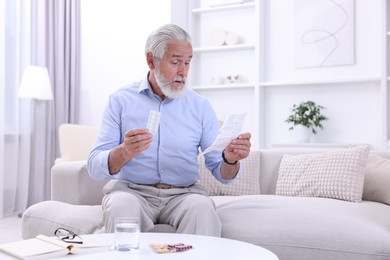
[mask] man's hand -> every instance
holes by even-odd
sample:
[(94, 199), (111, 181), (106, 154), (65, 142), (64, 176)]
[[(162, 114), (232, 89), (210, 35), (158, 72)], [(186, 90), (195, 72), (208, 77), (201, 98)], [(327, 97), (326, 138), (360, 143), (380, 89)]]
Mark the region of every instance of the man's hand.
[(240, 134), (237, 138), (232, 140), (225, 148), (224, 152), (225, 158), (228, 162), (233, 163), (240, 160), (244, 159), (249, 156), (251, 144), (250, 142), (251, 134), (249, 133), (242, 133), (244, 134)]
[(108, 161), (108, 165), (110, 173), (113, 174), (117, 173), (125, 164), (140, 153), (149, 148), (151, 144), (153, 135), (149, 132), (147, 128), (137, 128), (128, 130), (125, 134), (123, 143), (120, 144), (113, 149), (111, 151), (109, 155)]
[(121, 144), (123, 147), (123, 152), (125, 156), (123, 159), (127, 159), (127, 161), (126, 162), (130, 160), (143, 151), (147, 149), (150, 145), (152, 141), (152, 134), (150, 133), (149, 132), (147, 128), (136, 128), (134, 129), (128, 130), (125, 134), (123, 143)]
[(228, 163), (223, 163), (221, 169), (221, 174), (223, 178), (227, 179), (231, 179), (235, 177), (239, 169), (240, 164), (238, 161), (246, 158), (249, 154), (251, 145), (250, 141), (251, 135), (250, 133), (242, 133), (237, 138), (232, 140), (231, 143), (226, 146), (223, 152), (225, 159)]

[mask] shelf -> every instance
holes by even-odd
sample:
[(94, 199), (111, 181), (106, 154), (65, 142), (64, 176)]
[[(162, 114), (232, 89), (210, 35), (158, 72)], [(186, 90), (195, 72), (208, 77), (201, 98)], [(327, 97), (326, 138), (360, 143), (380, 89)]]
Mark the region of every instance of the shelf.
[(361, 144), (357, 144), (337, 143), (276, 143), (271, 145), (273, 150), (274, 149), (305, 149), (318, 150), (322, 150), (339, 149), (346, 148), (358, 145), (363, 145)]
[(226, 90), (239, 89), (243, 89), (254, 88), (254, 85), (252, 84), (225, 84), (221, 85), (197, 85), (192, 87), (193, 90)]
[(229, 51), (248, 50), (255, 49), (255, 47), (254, 45), (244, 44), (239, 44), (237, 45), (228, 45), (220, 46), (210, 47), (194, 48), (193, 51), (196, 52), (205, 52), (203, 53), (210, 52), (218, 52)]
[(348, 83), (353, 83), (370, 82), (374, 82), (382, 80), (379, 76), (377, 77), (358, 78), (338, 79), (325, 80), (317, 81), (307, 81), (293, 82), (295, 81), (287, 82), (260, 82), (260, 86), (284, 86), (311, 85), (327, 84)]
[(252, 8), (254, 9), (255, 5), (254, 1), (250, 3), (234, 4), (221, 6), (202, 8), (197, 8), (192, 10), (192, 13), (195, 14), (209, 13), (214, 12), (225, 11), (241, 9)]

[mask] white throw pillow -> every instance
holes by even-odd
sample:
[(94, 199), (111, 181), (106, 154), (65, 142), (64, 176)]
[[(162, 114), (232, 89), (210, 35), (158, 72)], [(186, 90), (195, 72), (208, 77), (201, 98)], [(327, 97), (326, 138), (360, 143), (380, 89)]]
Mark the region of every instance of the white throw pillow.
[(276, 188), (276, 195), (308, 197), (320, 197), (331, 198), (355, 202), (360, 202), (362, 198), (364, 179), (364, 175), (368, 154), (368, 146), (357, 146), (341, 150), (322, 153), (291, 155), (284, 155), (281, 160)]
[(387, 204), (390, 204), (390, 160), (378, 155), (370, 153), (368, 159), (367, 163), (364, 183), (363, 194), (363, 200), (375, 201)]
[(199, 168), (200, 180), (197, 182), (200, 184), (208, 191), (211, 196), (215, 196), (228, 195), (234, 196), (241, 195), (251, 195), (260, 194), (259, 172), (260, 170), (260, 151), (255, 151), (250, 153), (248, 157), (241, 162), (243, 165), (243, 170), (233, 183), (229, 185), (223, 184), (216, 180), (210, 172), (205, 166), (204, 158), (202, 154), (198, 155)]

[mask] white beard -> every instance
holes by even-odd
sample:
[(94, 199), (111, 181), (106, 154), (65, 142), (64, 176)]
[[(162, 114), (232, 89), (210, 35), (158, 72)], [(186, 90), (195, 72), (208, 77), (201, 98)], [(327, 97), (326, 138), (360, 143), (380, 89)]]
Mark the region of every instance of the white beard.
[[(155, 75), (156, 81), (161, 90), (166, 97), (174, 99), (177, 98), (181, 97), (184, 93), (186, 89), (186, 77), (182, 77), (180, 76), (176, 77), (170, 82), (167, 81), (160, 73), (158, 66), (156, 66), (155, 71)], [(181, 89), (177, 90), (172, 89), (170, 86), (174, 81), (183, 81), (183, 85)]]

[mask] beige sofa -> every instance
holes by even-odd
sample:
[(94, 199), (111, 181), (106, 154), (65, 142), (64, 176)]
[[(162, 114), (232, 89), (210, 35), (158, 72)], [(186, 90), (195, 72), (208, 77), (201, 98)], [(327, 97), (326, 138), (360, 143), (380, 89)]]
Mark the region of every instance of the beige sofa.
[[(213, 180), (207, 172), (200, 157), (201, 182), (210, 191), (223, 225), (222, 237), (240, 240), (261, 246), (271, 250), (281, 259), (390, 259), (390, 159), (390, 152), (375, 153), (371, 151), (367, 161), (367, 152), (350, 148), (329, 152), (300, 150), (291, 151), (279, 150), (262, 150), (252, 151), (249, 158), (244, 161), (244, 170), (232, 186), (223, 186)], [(69, 228), (75, 232), (81, 234), (104, 232), (101, 207), (102, 187), (107, 181), (97, 181), (90, 178), (84, 160), (56, 164), (52, 169), (52, 200), (39, 203), (26, 210), (22, 219), (22, 238), (30, 238), (40, 234), (51, 235), (57, 227)], [(166, 225), (156, 225), (153, 231), (164, 232), (174, 232), (174, 228)]]

